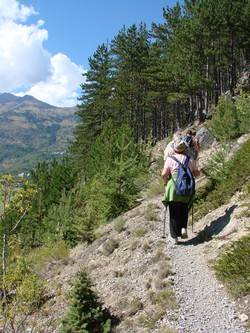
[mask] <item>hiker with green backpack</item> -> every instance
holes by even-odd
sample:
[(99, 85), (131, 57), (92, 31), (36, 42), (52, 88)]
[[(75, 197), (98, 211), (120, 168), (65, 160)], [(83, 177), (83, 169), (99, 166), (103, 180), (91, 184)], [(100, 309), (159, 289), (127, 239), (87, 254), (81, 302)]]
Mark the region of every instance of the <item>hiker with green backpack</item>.
[(200, 173), (195, 161), (191, 157), (187, 155), (187, 143), (181, 137), (174, 141), (173, 147), (174, 151), (172, 155), (167, 157), (161, 174), (165, 185), (165, 192), (163, 200), (164, 205), (169, 207), (170, 223), (170, 234), (176, 244), (178, 243), (178, 237), (187, 238), (187, 231), (188, 213), (194, 199), (195, 191), (195, 182), (194, 177), (198, 177)]

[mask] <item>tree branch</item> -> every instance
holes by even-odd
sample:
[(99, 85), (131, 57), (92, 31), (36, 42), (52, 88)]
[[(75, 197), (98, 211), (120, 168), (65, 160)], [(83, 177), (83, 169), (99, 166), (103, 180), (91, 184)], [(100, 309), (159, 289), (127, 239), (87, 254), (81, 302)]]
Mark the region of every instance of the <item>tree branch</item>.
[(26, 209), (23, 214), (22, 214), (20, 218), (15, 225), (10, 231), (11, 233), (15, 231), (25, 216), (27, 212), (27, 209)]

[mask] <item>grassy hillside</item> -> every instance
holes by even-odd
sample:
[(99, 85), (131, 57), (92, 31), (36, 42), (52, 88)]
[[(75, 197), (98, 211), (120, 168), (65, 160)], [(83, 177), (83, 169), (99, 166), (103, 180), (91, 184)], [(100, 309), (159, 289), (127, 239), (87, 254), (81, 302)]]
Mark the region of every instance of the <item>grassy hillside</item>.
[(17, 173), (27, 171), (39, 161), (63, 154), (71, 137), (73, 126), (75, 122), (74, 112), (76, 108), (61, 108), (55, 107), (37, 100), (30, 96), (19, 97), (9, 94), (0, 94), (0, 173), (12, 172)]

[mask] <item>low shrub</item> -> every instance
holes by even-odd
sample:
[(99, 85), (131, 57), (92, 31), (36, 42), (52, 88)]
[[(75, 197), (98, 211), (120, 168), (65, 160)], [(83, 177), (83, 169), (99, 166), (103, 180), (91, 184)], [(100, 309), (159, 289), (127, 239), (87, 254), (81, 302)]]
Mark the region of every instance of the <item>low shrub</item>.
[(9, 266), (4, 280), (4, 284), (0, 282), (0, 289), (1, 291), (5, 290), (6, 298), (0, 298), (1, 318), (6, 328), (6, 332), (13, 331), (17, 332), (18, 327), (24, 327), (26, 323), (28, 315), (38, 310), (45, 301), (46, 299), (46, 286), (43, 280), (40, 279), (33, 271), (33, 269), (24, 258), (20, 258)]
[(238, 241), (235, 242), (223, 252), (215, 263), (214, 267), (217, 277), (225, 283), (229, 291), (236, 297), (245, 295), (250, 293), (250, 237), (250, 233)]
[(169, 263), (170, 262), (164, 261), (163, 261), (160, 266), (161, 267), (159, 271), (158, 275), (160, 279), (164, 279), (171, 275), (173, 275), (173, 272)]
[(138, 227), (135, 231), (135, 236), (138, 237), (144, 237), (147, 232), (147, 230), (145, 228), (141, 227), (139, 229)]
[(164, 254), (162, 250), (158, 250), (156, 254), (152, 257), (151, 261), (152, 263), (156, 263), (165, 258), (166, 255)]
[(59, 241), (54, 244), (53, 244), (32, 250), (27, 257), (27, 259), (37, 272), (40, 272), (43, 267), (47, 264), (53, 261), (62, 261), (66, 262), (68, 260), (69, 254), (69, 249), (67, 245), (64, 241)]
[(224, 141), (236, 138), (240, 133), (240, 124), (238, 119), (236, 106), (234, 102), (230, 96), (222, 96), (219, 101), (212, 118), (208, 123), (208, 127), (216, 138), (221, 141)]
[(175, 308), (176, 304), (176, 302), (174, 294), (172, 290), (168, 288), (164, 290), (157, 292), (151, 292), (150, 295), (150, 299), (153, 305), (157, 305), (161, 307), (162, 308), (167, 309), (165, 308), (171, 309)]
[(249, 132), (250, 126), (250, 95), (245, 93), (241, 92), (240, 96), (236, 101), (236, 106), (239, 117), (240, 123), (240, 129), (241, 133), (245, 133)]
[(116, 240), (112, 238), (108, 239), (103, 245), (103, 253), (107, 256), (108, 256), (113, 253), (115, 249), (119, 247), (119, 242)]
[(138, 324), (141, 326), (151, 330), (155, 328), (156, 326), (156, 324), (161, 317), (163, 317), (167, 310), (162, 308), (158, 306), (154, 306), (154, 311), (149, 314), (144, 314), (138, 317)]
[(122, 218), (117, 218), (114, 222), (114, 229), (119, 233), (125, 230), (126, 220)]
[(241, 92), (240, 96), (239, 96), (235, 102), (230, 96), (222, 96), (219, 101), (218, 105), (216, 107), (215, 112), (212, 118), (207, 125), (215, 137), (220, 141), (225, 141), (230, 140), (236, 138), (242, 134), (249, 132), (250, 126), (250, 96)]
[(61, 333), (107, 333), (111, 332), (112, 326), (115, 324), (114, 319), (108, 310), (104, 308), (102, 303), (99, 300), (97, 296), (92, 289), (93, 285), (91, 281), (85, 272), (80, 272), (77, 276), (73, 284), (73, 287), (69, 295), (69, 299), (70, 305), (68, 312), (62, 322)]
[(123, 298), (123, 299), (119, 301), (119, 310), (127, 314), (125, 315), (131, 317), (133, 316), (139, 311), (143, 309), (143, 304), (140, 299), (141, 298), (135, 297), (133, 298)]
[(157, 221), (159, 220), (158, 213), (157, 214), (156, 209), (158, 209), (158, 206), (156, 204), (150, 203), (149, 203), (146, 208), (145, 211), (144, 216), (146, 220), (151, 221)]
[(240, 191), (248, 178), (250, 173), (250, 139), (246, 143), (245, 142), (232, 159), (224, 163), (224, 168), (217, 175), (213, 175), (212, 181), (206, 186), (205, 190), (197, 191), (194, 210), (194, 216), (196, 220), (197, 220), (211, 211), (226, 203), (238, 189)]

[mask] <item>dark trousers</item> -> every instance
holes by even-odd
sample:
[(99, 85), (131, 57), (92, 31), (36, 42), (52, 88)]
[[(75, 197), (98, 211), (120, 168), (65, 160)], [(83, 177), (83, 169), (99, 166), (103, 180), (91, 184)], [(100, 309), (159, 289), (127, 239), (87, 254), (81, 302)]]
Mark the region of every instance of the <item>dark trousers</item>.
[(175, 238), (181, 236), (181, 228), (187, 228), (188, 216), (188, 204), (186, 204), (182, 202), (170, 202), (169, 205), (170, 226), (170, 234), (172, 238)]

